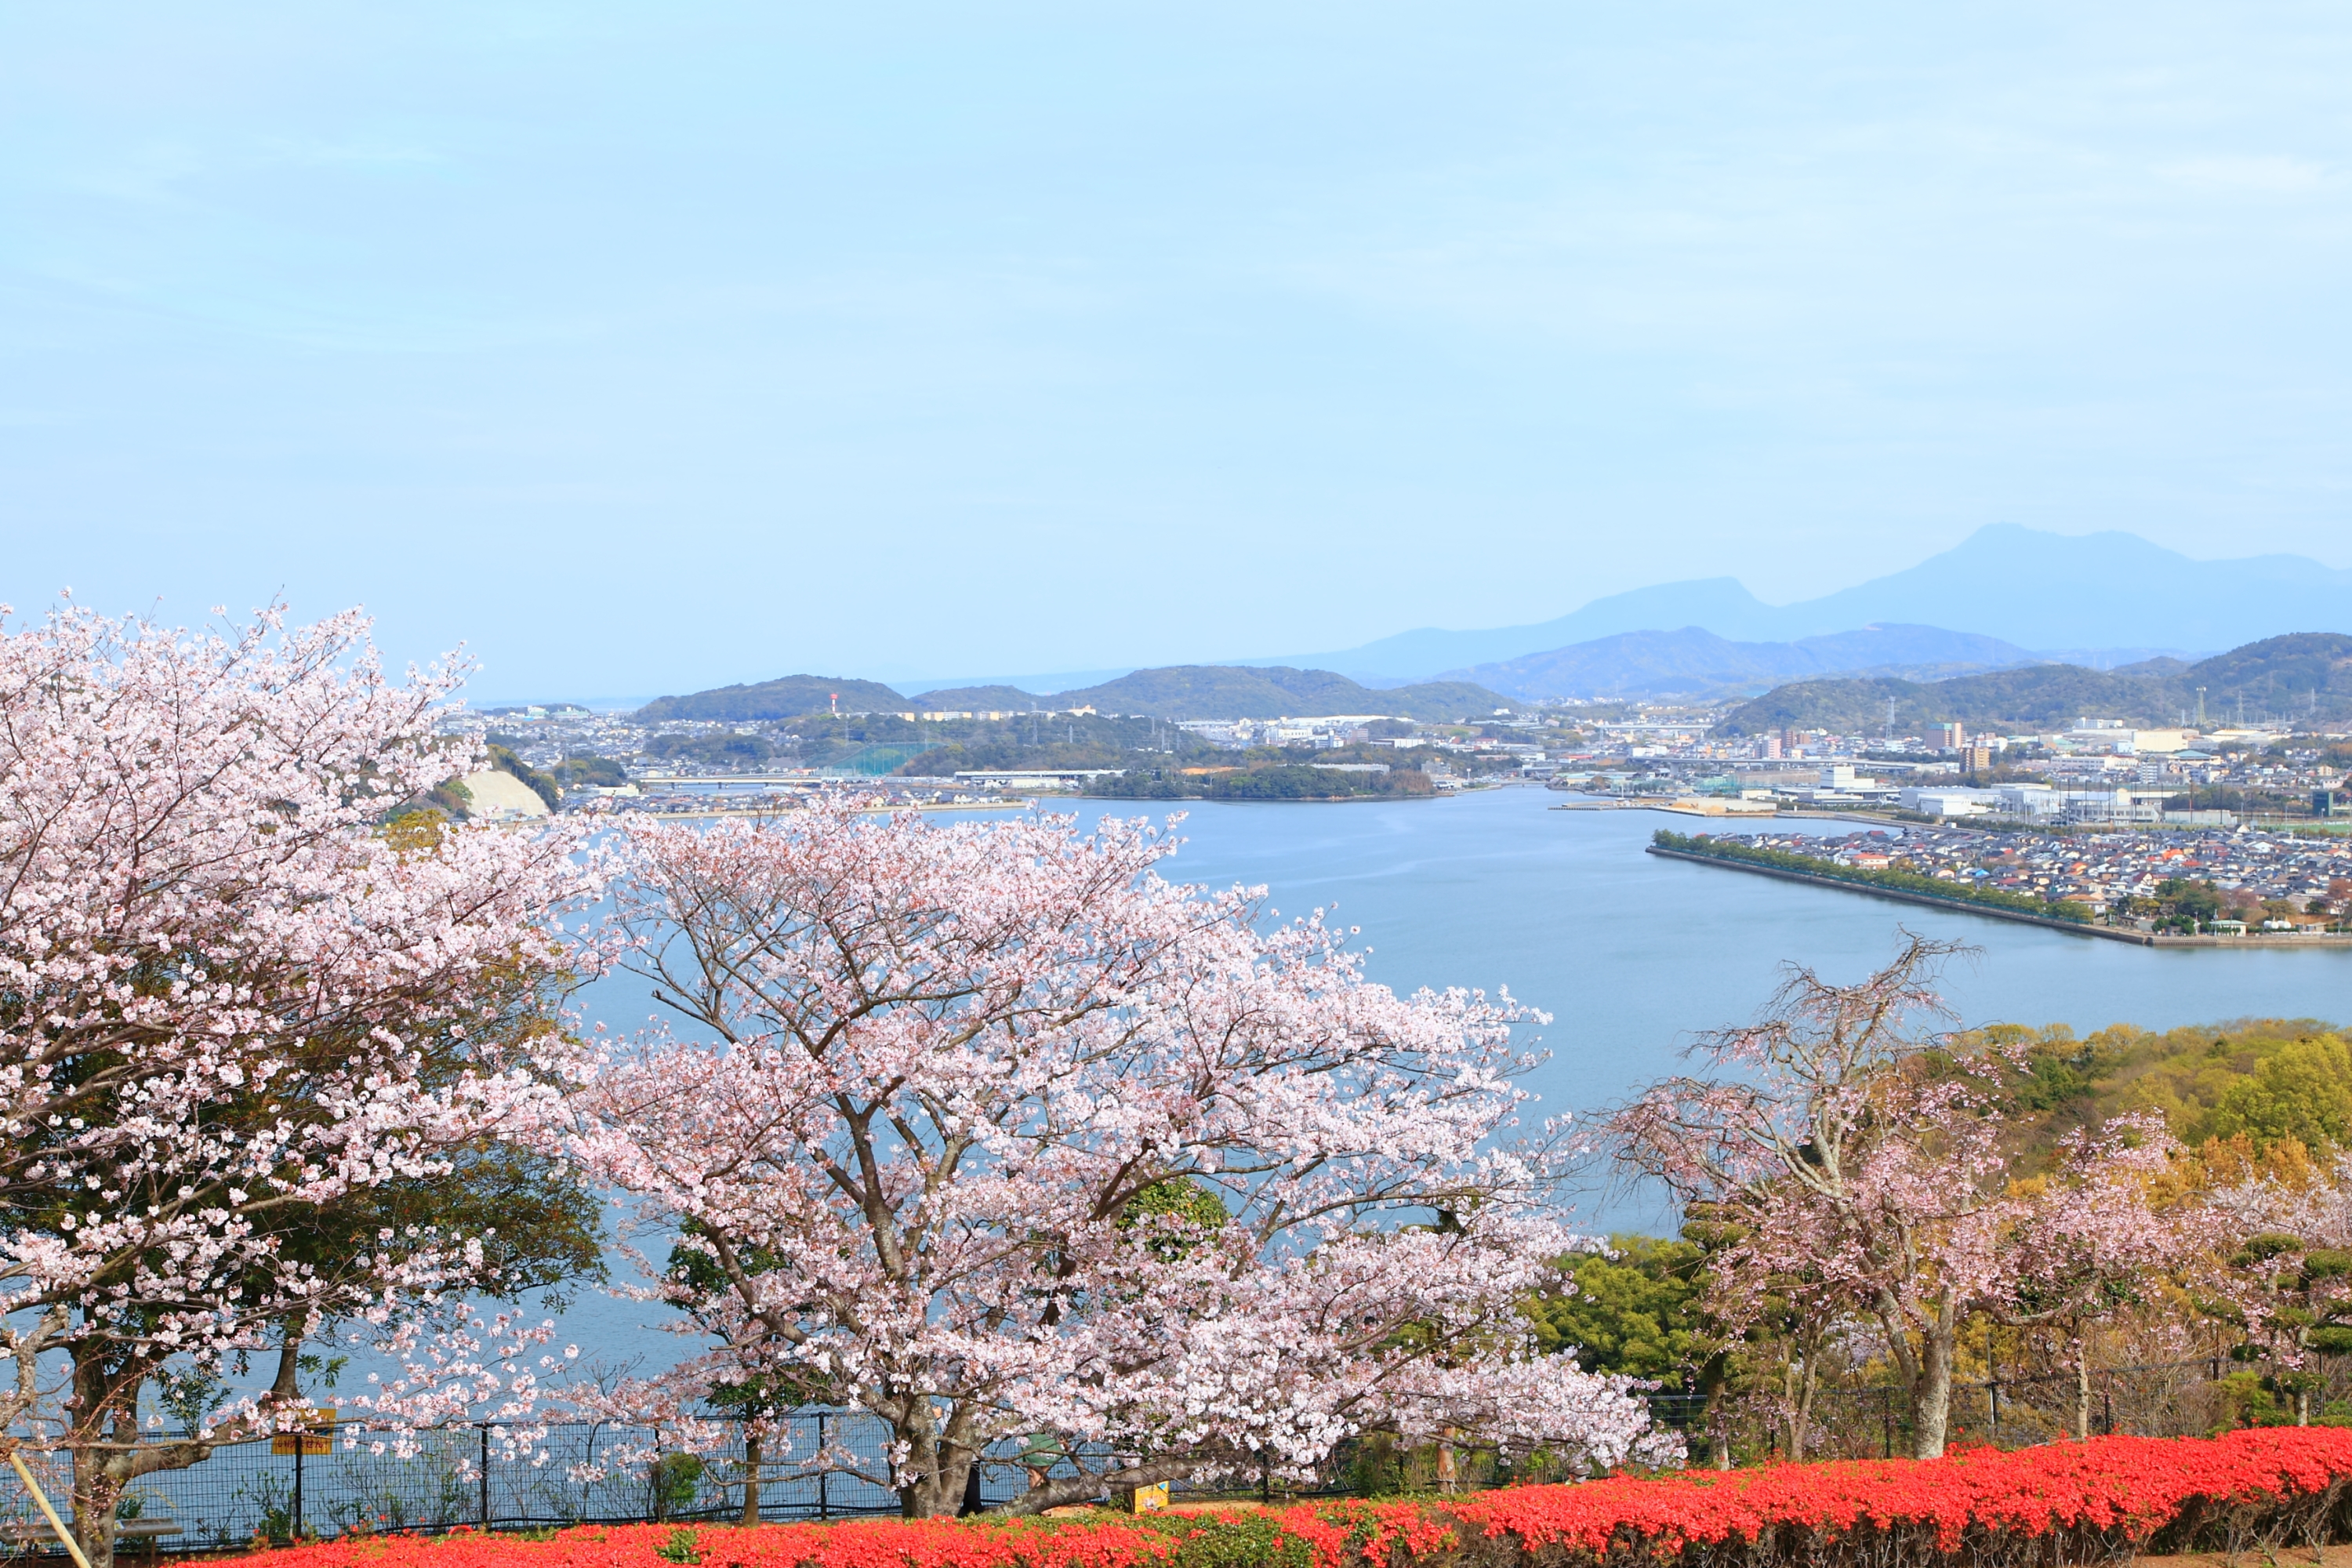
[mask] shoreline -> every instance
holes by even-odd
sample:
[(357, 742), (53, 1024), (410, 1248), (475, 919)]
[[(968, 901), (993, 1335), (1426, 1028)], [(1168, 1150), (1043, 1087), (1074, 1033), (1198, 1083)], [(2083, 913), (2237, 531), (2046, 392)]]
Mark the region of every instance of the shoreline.
[(2326, 951), (2352, 949), (2352, 934), (2245, 936), (2168, 935), (2081, 923), (1837, 878), (1650, 845), (1644, 853), (1662, 858), (1727, 868), (1843, 891), (1993, 919), (2033, 925), (2074, 935), (2151, 948), (2199, 948), (2202, 949), (2282, 948)]

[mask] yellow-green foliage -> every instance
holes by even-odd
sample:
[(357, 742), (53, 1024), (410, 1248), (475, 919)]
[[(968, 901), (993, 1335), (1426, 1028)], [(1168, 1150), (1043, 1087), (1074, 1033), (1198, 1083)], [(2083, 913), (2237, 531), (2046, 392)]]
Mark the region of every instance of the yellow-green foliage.
[(2119, 1024), (2079, 1038), (2063, 1024), (2037, 1030), (2007, 1025), (1973, 1033), (1964, 1044), (2024, 1046), (2026, 1067), (2011, 1083), (2018, 1109), (2047, 1114), (2053, 1131), (2136, 1111), (2160, 1111), (2174, 1134), (2191, 1145), (2243, 1136), (2258, 1153), (2289, 1139), (2316, 1151), (2352, 1147), (2352, 1044), (2337, 1027), (2315, 1019), (2247, 1019), (2156, 1032)]

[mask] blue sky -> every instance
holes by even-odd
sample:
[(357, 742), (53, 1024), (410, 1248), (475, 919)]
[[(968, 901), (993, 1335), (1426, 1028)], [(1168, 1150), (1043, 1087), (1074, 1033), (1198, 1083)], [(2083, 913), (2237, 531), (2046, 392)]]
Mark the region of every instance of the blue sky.
[(1909, 564), (1990, 521), (2133, 531), (2200, 557), (2286, 550), (2351, 566), (2352, 13), (2337, 5), (112, 5), (0, 7), (0, 595), (25, 612), (69, 584), (86, 602), (190, 619), (284, 592), (302, 616), (363, 602), (400, 658), (468, 642), (486, 697), (640, 695), (806, 669), (898, 678), (1097, 668), (1342, 647), (1409, 626), (1537, 621), (1626, 586), (1725, 573), (1786, 601)]

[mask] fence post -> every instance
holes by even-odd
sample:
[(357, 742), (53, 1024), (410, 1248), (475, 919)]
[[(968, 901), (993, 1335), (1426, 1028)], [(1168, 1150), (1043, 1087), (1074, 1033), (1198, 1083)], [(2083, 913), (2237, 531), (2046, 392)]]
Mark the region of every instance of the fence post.
[(1883, 1426), (1884, 1457), (1891, 1459), (1893, 1433), (1892, 1390), (1881, 1390)]
[(489, 1444), (490, 1438), (488, 1424), (485, 1423), (480, 1429), (479, 1450), (479, 1502), (480, 1528), (487, 1533), (490, 1525)]
[(294, 1451), (294, 1468), (289, 1531), (289, 1543), (299, 1545), (302, 1536), (304, 1518), (304, 1464), (309, 1431), (307, 1424), (297, 1431)]
[(817, 1449), (820, 1467), (817, 1478), (817, 1497), (818, 1515), (821, 1520), (829, 1518), (829, 1508), (827, 1480), (829, 1471), (824, 1460), (826, 1414), (821, 1410), (816, 1415), (817, 1428)]

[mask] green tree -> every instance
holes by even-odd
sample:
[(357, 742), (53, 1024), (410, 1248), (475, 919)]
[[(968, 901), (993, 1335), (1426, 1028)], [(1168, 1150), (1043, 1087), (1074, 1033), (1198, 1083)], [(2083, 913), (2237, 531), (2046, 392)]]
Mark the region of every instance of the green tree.
[(493, 743), (488, 746), (493, 766), (498, 771), (505, 772), (523, 783), (538, 795), (551, 812), (560, 808), (562, 791), (556, 781), (549, 775), (529, 766), (512, 751), (503, 746)]
[(575, 754), (567, 757), (550, 771), (550, 774), (561, 787), (567, 789), (583, 785), (604, 787), (618, 787), (627, 783), (625, 771), (618, 762), (607, 757), (587, 754)]
[(2352, 1046), (2337, 1037), (2324, 1036), (2295, 1040), (2261, 1061), (2251, 1079), (2242, 1080), (2229, 1088), (2199, 1130), (2203, 1135), (2226, 1139), (2242, 1131), (2262, 1146), (2289, 1137), (2315, 1148), (2352, 1144)]
[(1695, 1322), (1705, 1284), (1703, 1248), (1690, 1242), (1640, 1236), (1612, 1236), (1608, 1249), (1559, 1260), (1574, 1289), (1542, 1292), (1530, 1300), (1525, 1310), (1546, 1352), (1571, 1353), (1588, 1372), (1622, 1373), (1684, 1386), (1700, 1350)]
[(2210, 882), (2194, 882), (2176, 878), (2167, 879), (2158, 885), (2155, 897), (2166, 913), (2164, 923), (2185, 931), (2220, 918), (2222, 902), (2220, 889)]
[(1220, 1197), (1190, 1178), (1175, 1177), (1154, 1183), (1138, 1191), (1121, 1211), (1117, 1223), (1122, 1230), (1148, 1225), (1152, 1238), (1147, 1244), (1156, 1256), (1170, 1259), (1188, 1256), (1200, 1240), (1225, 1226), (1231, 1215)]
[(2238, 1381), (2235, 1416), (2243, 1425), (2310, 1424), (2314, 1415), (2312, 1394), (2326, 1385), (2313, 1358), (2352, 1352), (2352, 1252), (2308, 1246), (2307, 1237), (2279, 1232), (2253, 1235), (2228, 1261), (2230, 1275), (2223, 1300), (2208, 1310), (2235, 1323), (2246, 1337), (2232, 1352), (2233, 1360), (2267, 1363), (2267, 1371)]

